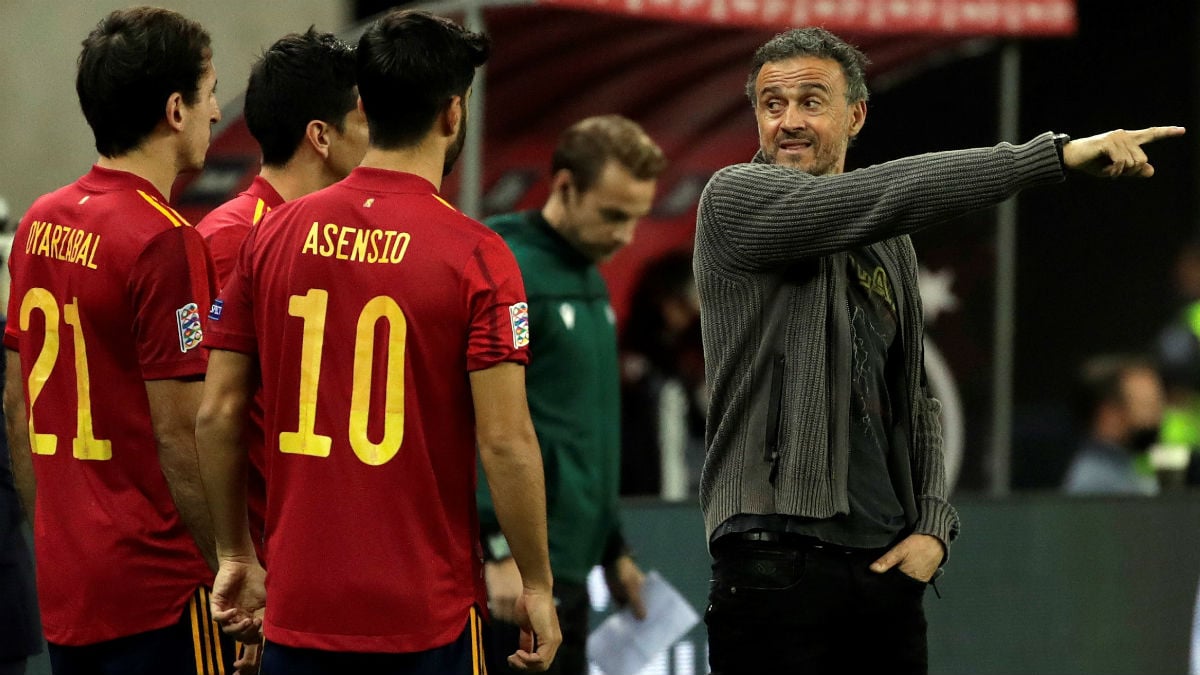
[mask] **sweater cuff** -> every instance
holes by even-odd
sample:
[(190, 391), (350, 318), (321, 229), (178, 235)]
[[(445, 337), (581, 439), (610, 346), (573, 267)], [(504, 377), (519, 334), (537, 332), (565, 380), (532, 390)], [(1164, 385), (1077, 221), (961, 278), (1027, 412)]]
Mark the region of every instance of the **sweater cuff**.
[(1064, 181), (1066, 177), (1065, 168), (1059, 158), (1053, 132), (1045, 132), (1026, 143), (1013, 146), (1016, 174), (1022, 182), (1024, 187), (1054, 184)]
[(956, 509), (946, 501), (936, 497), (928, 496), (920, 496), (918, 500), (919, 516), (913, 532), (934, 536), (942, 542), (946, 550), (946, 556), (942, 563), (943, 565), (948, 561), (951, 543), (957, 538), (960, 530), (960, 521)]

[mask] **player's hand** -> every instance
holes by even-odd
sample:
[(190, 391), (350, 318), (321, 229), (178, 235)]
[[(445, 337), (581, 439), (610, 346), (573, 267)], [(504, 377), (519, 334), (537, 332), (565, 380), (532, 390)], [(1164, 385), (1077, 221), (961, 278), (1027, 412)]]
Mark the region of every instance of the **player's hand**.
[(484, 567), (485, 579), (488, 596), (488, 607), (491, 614), (495, 619), (511, 623), (516, 623), (516, 604), (523, 591), (522, 579), (518, 568), (514, 559), (510, 557), (503, 560), (485, 563)]
[(238, 658), (233, 664), (236, 670), (237, 675), (258, 675), (261, 663), (261, 656), (262, 644), (248, 644), (240, 643), (241, 650)]
[(210, 601), (212, 615), (225, 633), (246, 644), (256, 644), (261, 642), (262, 612), (265, 606), (265, 569), (255, 560), (221, 558)]
[(1178, 126), (1163, 126), (1131, 131), (1117, 130), (1068, 142), (1063, 147), (1063, 164), (1068, 168), (1092, 175), (1111, 178), (1128, 177), (1152, 177), (1155, 171), (1141, 146), (1160, 139), (1183, 135), (1186, 129)]
[(645, 578), (644, 574), (629, 555), (622, 555), (611, 564), (605, 568), (605, 578), (610, 594), (619, 607), (628, 606), (637, 620), (644, 620), (646, 616), (646, 609), (642, 594), (642, 589)]
[(536, 589), (524, 588), (515, 605), (515, 614), (516, 622), (520, 628), (520, 648), (507, 659), (509, 666), (520, 671), (542, 672), (548, 669), (562, 640), (553, 594), (550, 589)]
[(945, 548), (940, 540), (930, 535), (914, 533), (902, 540), (869, 567), (873, 572), (882, 573), (897, 566), (901, 572), (912, 578), (922, 582), (929, 582), (945, 557)]

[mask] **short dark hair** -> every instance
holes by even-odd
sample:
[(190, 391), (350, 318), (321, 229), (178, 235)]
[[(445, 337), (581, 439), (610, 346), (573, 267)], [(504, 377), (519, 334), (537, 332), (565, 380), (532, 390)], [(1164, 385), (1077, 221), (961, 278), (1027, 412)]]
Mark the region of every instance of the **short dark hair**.
[(1076, 385), (1075, 410), (1076, 421), (1083, 428), (1090, 427), (1098, 410), (1102, 405), (1109, 404), (1125, 405), (1124, 380), (1129, 373), (1140, 370), (1152, 372), (1156, 372), (1155, 364), (1150, 358), (1137, 354), (1105, 354), (1090, 358), (1081, 365)]
[(753, 108), (757, 104), (756, 82), (763, 65), (800, 56), (808, 56), (836, 61), (840, 64), (847, 83), (846, 98), (851, 103), (868, 100), (869, 92), (866, 82), (865, 71), (870, 62), (864, 53), (827, 30), (817, 27), (805, 27), (778, 34), (758, 48), (755, 52), (746, 86), (746, 93)]
[(662, 151), (636, 122), (618, 115), (602, 115), (583, 119), (564, 131), (552, 156), (551, 169), (553, 174), (564, 168), (571, 172), (577, 189), (584, 193), (593, 186), (609, 159), (616, 161), (640, 181), (657, 178), (667, 164)]
[(371, 145), (381, 149), (393, 149), (412, 146), (421, 140), (430, 129), (437, 115), (444, 110), (453, 96), (464, 96), (472, 83), (476, 69), (487, 61), (491, 44), (486, 36), (465, 29), (450, 20), (419, 11), (394, 9), (369, 26), (360, 39), (357, 50), (357, 73), (359, 90), (368, 124)]
[(339, 131), (345, 131), (345, 115), (354, 110), (357, 104), (354, 48), (329, 33), (319, 33), (311, 26), (304, 34), (289, 33), (266, 49), (252, 67), (245, 96), (244, 115), (247, 127), (262, 149), (264, 165), (281, 166), (289, 161), (304, 137), (309, 121), (320, 120), (332, 125)]
[(177, 91), (188, 106), (197, 104), (200, 82), (211, 58), (210, 36), (199, 23), (170, 10), (151, 7), (135, 7), (114, 11), (104, 18), (82, 43), (83, 48), (77, 62), (76, 89), (84, 115), (94, 134), (96, 149), (105, 157), (121, 156), (138, 147), (163, 119), (166, 101)]

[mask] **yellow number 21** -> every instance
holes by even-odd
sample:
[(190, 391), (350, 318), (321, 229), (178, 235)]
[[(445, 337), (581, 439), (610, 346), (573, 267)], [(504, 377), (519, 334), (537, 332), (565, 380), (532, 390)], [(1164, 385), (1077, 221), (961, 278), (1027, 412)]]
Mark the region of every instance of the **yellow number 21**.
[[(20, 316), (20, 327), (23, 332), (29, 331), (33, 310), (41, 311), (45, 320), (45, 337), (28, 379), (28, 428), (31, 448), (34, 454), (55, 455), (58, 440), (55, 434), (36, 433), (34, 412), (36, 403), (56, 364), (60, 345), (60, 313), (57, 300), (46, 288), (34, 287), (27, 292), (22, 301)], [(76, 383), (77, 417), (76, 435), (73, 441), (73, 457), (85, 460), (110, 460), (112, 456), (112, 442), (95, 438), (90, 397), (90, 379), (84, 335), (79, 312), (78, 299), (62, 307), (61, 320), (71, 327)]]
[[(402, 444), (404, 431), (404, 350), (407, 328), (406, 318), (395, 300), (387, 296), (376, 296), (366, 303), (359, 316), (355, 335), (350, 416), (348, 427), (349, 443), (361, 461), (372, 466), (382, 465), (394, 457)], [(300, 363), (298, 430), (279, 433), (279, 449), (285, 453), (324, 457), (329, 456), (332, 437), (316, 433), (317, 398), (328, 304), (328, 291), (311, 288), (305, 295), (292, 295), (289, 300), (288, 314), (304, 321)], [(378, 443), (372, 442), (367, 434), (375, 344), (375, 326), (380, 319), (385, 319), (389, 326), (386, 363), (383, 437)]]

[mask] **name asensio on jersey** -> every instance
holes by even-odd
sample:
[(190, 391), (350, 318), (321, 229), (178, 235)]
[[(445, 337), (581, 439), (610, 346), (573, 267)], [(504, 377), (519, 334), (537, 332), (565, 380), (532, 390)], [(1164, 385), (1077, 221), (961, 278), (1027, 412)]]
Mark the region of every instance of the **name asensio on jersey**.
[(96, 269), (95, 256), (102, 236), (80, 229), (36, 220), (31, 223), (25, 249), (26, 254), (36, 255), (80, 265), (92, 269)]
[(412, 237), (409, 233), (384, 230), (355, 228), (328, 223), (323, 226), (314, 221), (303, 245), (301, 253), (358, 262), (396, 264), (402, 262)]

